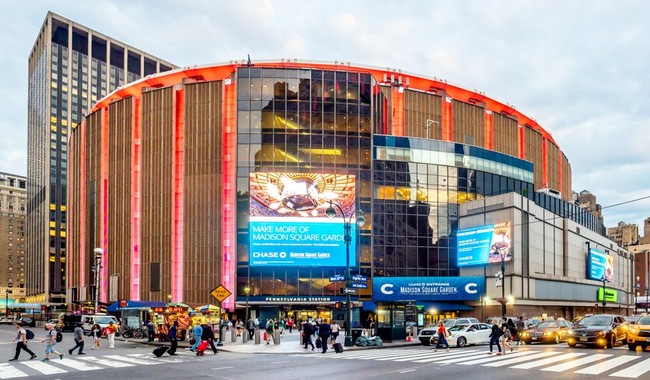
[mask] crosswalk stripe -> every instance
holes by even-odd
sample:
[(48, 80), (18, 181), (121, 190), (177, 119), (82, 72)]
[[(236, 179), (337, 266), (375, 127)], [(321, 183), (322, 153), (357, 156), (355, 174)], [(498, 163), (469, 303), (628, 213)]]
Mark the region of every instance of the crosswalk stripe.
[(435, 354), (431, 355), (431, 357), (425, 359), (415, 360), (412, 362), (419, 363), (437, 362), (439, 361), (451, 358), (455, 358), (462, 357), (463, 359), (468, 356), (472, 356), (477, 354), (476, 351), (465, 351), (461, 353), (455, 352), (451, 353)]
[(160, 362), (152, 362), (135, 358), (119, 355), (107, 355), (104, 357), (120, 361), (137, 364), (138, 365), (154, 365), (162, 363), (162, 361)]
[(590, 374), (599, 374), (606, 371), (610, 370), (617, 366), (637, 359), (639, 357), (631, 356), (619, 356), (603, 362), (597, 364), (581, 370), (576, 371), (573, 373)]
[(0, 363), (0, 379), (5, 379), (22, 377), (26, 377), (28, 376), (25, 372), (21, 371), (18, 369), (7, 363)]
[(614, 376), (632, 378), (636, 378), (650, 371), (650, 359), (646, 359), (641, 362), (633, 365), (627, 368), (614, 373), (609, 376)]
[[(439, 361), (439, 363), (450, 364), (462, 362), (471, 362), (475, 363), (478, 361), (484, 362), (485, 360), (493, 361), (499, 358), (492, 357), (485, 359), (485, 353), (483, 352), (472, 355), (459, 358), (452, 358), (446, 359)], [(512, 354), (511, 357), (516, 354)], [(517, 355), (521, 356), (522, 354)]]
[(611, 354), (596, 354), (585, 357), (565, 363), (560, 364), (550, 367), (540, 369), (544, 371), (561, 372), (571, 369), (596, 361), (612, 356)]
[(101, 358), (95, 357), (86, 357), (88, 356), (80, 358), (79, 359), (92, 362), (92, 363), (97, 364), (103, 365), (109, 367), (118, 368), (122, 368), (135, 366), (135, 364), (127, 363), (125, 362), (113, 361)]
[(585, 353), (578, 353), (574, 352), (543, 359), (521, 364), (512, 367), (510, 368), (527, 369), (538, 367), (549, 364), (565, 360), (574, 358), (585, 355)]
[[(501, 360), (494, 362), (483, 364), (483, 366), (496, 367), (509, 366), (509, 365), (530, 360), (549, 356), (559, 354), (556, 352), (541, 352), (530, 355), (526, 355), (522, 357), (518, 357), (513, 359), (505, 359), (505, 354)], [(514, 354), (511, 354), (510, 357), (514, 356)]]
[(143, 360), (150, 360), (155, 363), (158, 362), (162, 361), (168, 363), (180, 363), (184, 361), (182, 359), (171, 356), (165, 356), (158, 358), (157, 358), (152, 354), (136, 353), (134, 354), (128, 354), (128, 356), (142, 359)]
[(68, 371), (46, 363), (38, 361), (26, 361), (19, 364), (24, 365), (45, 375), (64, 373), (67, 373)]
[(499, 360), (504, 360), (507, 358), (517, 357), (529, 355), (536, 353), (536, 351), (518, 351), (509, 355), (497, 356), (499, 355), (493, 356), (489, 356), (486, 358), (477, 360), (470, 362), (464, 362), (458, 364), (465, 365), (471, 365), (487, 363), (493, 362)]
[[(429, 357), (436, 354), (436, 353), (420, 351), (417, 353), (413, 353), (407, 354), (409, 358), (410, 357)], [(405, 354), (400, 354), (396, 352), (392, 355), (383, 357), (384, 358), (382, 358), (376, 360), (384, 361), (389, 360), (393, 360), (406, 357), (403, 355)]]
[(413, 354), (408, 356), (395, 359), (393, 361), (399, 362), (408, 361), (414, 360), (427, 358), (431, 356), (431, 353), (422, 353), (420, 354)]
[(63, 359), (61, 360), (52, 361), (52, 363), (56, 363), (57, 365), (61, 365), (75, 369), (81, 371), (88, 371), (99, 370), (103, 368), (86, 364), (86, 363), (74, 360), (68, 359)]

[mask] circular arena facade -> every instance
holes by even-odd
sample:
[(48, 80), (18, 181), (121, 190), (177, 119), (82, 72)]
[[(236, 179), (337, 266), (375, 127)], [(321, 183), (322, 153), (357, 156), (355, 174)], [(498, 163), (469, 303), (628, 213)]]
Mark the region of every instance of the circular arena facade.
[[(437, 79), (390, 69), (343, 63), (283, 61), (240, 62), (184, 68), (145, 78), (120, 88), (96, 104), (91, 113), (70, 131), (68, 197), (68, 280), (71, 304), (91, 299), (93, 248), (104, 248), (100, 293), (102, 303), (122, 299), (211, 303), (210, 291), (220, 284), (234, 294), (223, 301), (223, 308), (233, 313), (250, 304), (259, 317), (281, 314), (300, 318), (316, 314), (337, 319), (336, 305), (346, 298), (336, 277), (345, 271), (344, 223), (363, 213), (366, 223), (351, 228), (351, 264), (353, 273), (367, 279), (353, 295), (353, 320), (360, 320), (373, 302), (372, 279), (391, 277), (459, 277), (455, 241), (459, 205), (482, 197), (515, 192), (551, 210), (561, 210), (589, 229), (602, 232), (602, 224), (590, 214), (571, 212), (571, 166), (555, 140), (534, 120), (502, 102)], [(331, 201), (340, 207), (334, 219), (325, 215)], [(446, 310), (463, 311), (461, 301)]]

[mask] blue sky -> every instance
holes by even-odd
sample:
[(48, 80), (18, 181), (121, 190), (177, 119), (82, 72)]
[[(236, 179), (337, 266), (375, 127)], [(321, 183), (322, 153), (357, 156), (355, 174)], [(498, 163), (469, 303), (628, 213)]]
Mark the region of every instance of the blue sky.
[(186, 66), (244, 59), (249, 53), (252, 60), (289, 58), (302, 60), (341, 61), (391, 68), (441, 78), (462, 87), (483, 92), (488, 96), (514, 106), (549, 131), (567, 156), (572, 167), (574, 191), (589, 190), (604, 208), (605, 225), (614, 226), (620, 221), (642, 225), (643, 219), (650, 217), (650, 199), (628, 202), (650, 195), (650, 90), (650, 7), (642, 0), (599, 1), (437, 0), (395, 1), (362, 0), (296, 1), (198, 1), (69, 1), (0, 1), (6, 22), (0, 25), (0, 108), (0, 171), (26, 175), (27, 67), (28, 56), (48, 10), (178, 65)]

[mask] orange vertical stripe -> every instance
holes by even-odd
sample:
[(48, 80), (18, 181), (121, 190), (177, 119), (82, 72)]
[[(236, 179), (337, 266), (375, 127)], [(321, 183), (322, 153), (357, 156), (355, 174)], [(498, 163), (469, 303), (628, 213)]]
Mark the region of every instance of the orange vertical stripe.
[(493, 119), (493, 115), (492, 111), (486, 109), (484, 115), (484, 126), (485, 130), (484, 135), (485, 140), (484, 145), (485, 149), (493, 150), (494, 142), (494, 132)]
[(548, 187), (548, 159), (547, 144), (547, 140), (543, 138), (542, 148), (542, 152), (543, 156), (542, 160), (543, 164), (542, 171), (542, 177), (543, 186), (541, 187)]
[(519, 150), (519, 157), (520, 159), (524, 159), (525, 155), (525, 129), (522, 125), (518, 125), (518, 130)]
[(404, 136), (404, 88), (400, 86), (393, 86), (392, 89), (392, 135), (397, 136)]
[(453, 132), (452, 109), (452, 103), (453, 99), (445, 94), (442, 104), (442, 141), (452, 141), (453, 137)]
[(184, 92), (183, 88), (177, 88), (174, 92), (174, 127), (172, 133), (172, 137), (174, 153), (172, 157), (172, 231), (171, 246), (172, 263), (171, 272), (171, 288), (172, 300), (175, 302), (182, 302), (184, 297), (183, 290), (184, 271), (183, 250), (183, 208), (184, 142)]

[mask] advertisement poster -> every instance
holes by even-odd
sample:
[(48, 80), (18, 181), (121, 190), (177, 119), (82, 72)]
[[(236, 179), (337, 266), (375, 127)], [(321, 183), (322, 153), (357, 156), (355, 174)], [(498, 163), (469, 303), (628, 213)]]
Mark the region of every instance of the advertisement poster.
[(604, 280), (610, 283), (613, 279), (614, 267), (614, 257), (596, 249), (590, 248), (587, 261), (587, 278), (594, 280), (600, 281)]
[(478, 300), (484, 292), (484, 278), (479, 276), (467, 276), (463, 277), (373, 277), (373, 301), (403, 301), (407, 300), (438, 301), (449, 301)]
[(457, 231), (457, 264), (459, 267), (476, 265), (485, 265), (489, 263), (500, 263), (503, 257), (504, 262), (512, 260), (511, 239), (511, 229), (510, 222), (506, 222), (484, 226), (461, 230)]
[[(344, 236), (344, 220), (341, 209), (345, 215), (346, 220), (355, 219), (355, 202), (356, 176), (345, 174), (299, 173), (275, 173), (258, 172), (250, 174), (250, 221), (249, 226), (250, 266), (345, 266), (346, 250)], [(350, 265), (356, 265), (356, 224), (352, 223), (350, 251)], [(325, 212), (330, 206), (330, 201), (340, 206), (341, 210), (334, 206), (337, 215), (330, 219)]]

